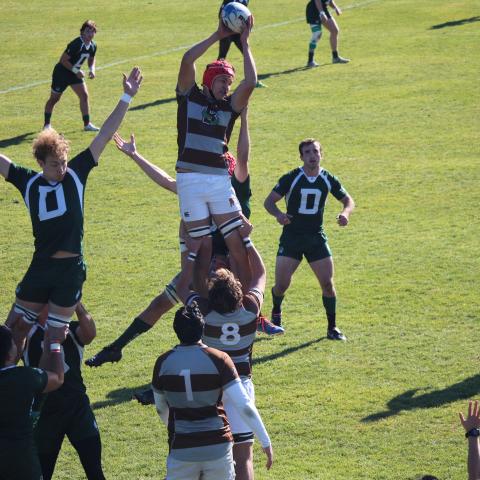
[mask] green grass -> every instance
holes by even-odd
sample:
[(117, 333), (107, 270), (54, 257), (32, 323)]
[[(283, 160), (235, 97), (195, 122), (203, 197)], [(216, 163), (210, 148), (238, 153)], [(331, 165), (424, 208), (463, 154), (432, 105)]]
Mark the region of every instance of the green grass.
[[(251, 1), (257, 24), (251, 41), (259, 72), (269, 88), (256, 90), (251, 102), (252, 170), (254, 239), (268, 267), (268, 288), (272, 285), (279, 227), (261, 206), (279, 176), (298, 164), (297, 146), (302, 137), (320, 137), (326, 153), (324, 167), (338, 175), (358, 204), (348, 229), (337, 229), (334, 220), (339, 208), (333, 198), (327, 206), (325, 225), (335, 257), (339, 324), (350, 340), (345, 344), (327, 342), (319, 288), (307, 264), (298, 270), (283, 305), (287, 335), (276, 340), (259, 339), (254, 348), (257, 403), (274, 443), (276, 463), (270, 472), (264, 471), (262, 455), (256, 445), (256, 479), (412, 479), (429, 472), (443, 479), (465, 479), (465, 444), (456, 413), (480, 393), (478, 337), (480, 251), (477, 207), (480, 201), (478, 68), (480, 31), (478, 20), (434, 29), (436, 25), (479, 16), (480, 1), (343, 0), (341, 54), (353, 60), (348, 66), (331, 65), (326, 33), (316, 49), (320, 68), (303, 71), (310, 32), (303, 19), (306, 0)], [(61, 8), (43, 0), (28, 2), (3, 0), (0, 24), (3, 73), (0, 91), (42, 80), (44, 84), (0, 94), (0, 151), (20, 164), (35, 167), (29, 144), (41, 125), (52, 67), (85, 18), (98, 21), (98, 78), (89, 84), (93, 122), (101, 124), (121, 94), (121, 73), (136, 63), (145, 71), (145, 83), (131, 107), (146, 106), (129, 112), (120, 132), (126, 136), (134, 130), (141, 153), (173, 174), (176, 155), (175, 102), (153, 102), (172, 98), (182, 49), (213, 31), (219, 1), (107, 1), (63, 2)], [(97, 320), (98, 338), (86, 352), (89, 357), (123, 330), (178, 270), (176, 199), (150, 182), (135, 165), (110, 146), (90, 178), (86, 194), (85, 253), (89, 268), (83, 299)], [(143, 408), (130, 401), (131, 391), (148, 383), (156, 356), (175, 344), (169, 314), (155, 328), (126, 349), (124, 362), (83, 372), (102, 434), (105, 472), (109, 479), (163, 479), (167, 449), (166, 433), (153, 408)], [(28, 266), (32, 250), (31, 227), (21, 197), (11, 185), (0, 182), (0, 316), (6, 317), (18, 282)], [(55, 110), (53, 124), (71, 140), (73, 154), (88, 145), (91, 136), (82, 132), (76, 96), (68, 91)], [(83, 478), (83, 469), (67, 441), (57, 464), (56, 478)], [(228, 55), (240, 71), (242, 59), (234, 46)], [(217, 54), (215, 46), (199, 63), (198, 71)], [(266, 312), (272, 302), (267, 292)]]

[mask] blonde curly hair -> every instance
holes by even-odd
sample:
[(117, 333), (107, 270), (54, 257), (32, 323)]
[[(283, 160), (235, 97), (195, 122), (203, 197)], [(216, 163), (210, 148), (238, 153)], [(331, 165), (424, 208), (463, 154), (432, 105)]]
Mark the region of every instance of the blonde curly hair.
[(48, 129), (41, 132), (33, 142), (32, 151), (33, 155), (37, 161), (45, 162), (49, 155), (61, 160), (67, 160), (70, 148), (69, 141), (65, 139), (63, 135), (52, 129)]

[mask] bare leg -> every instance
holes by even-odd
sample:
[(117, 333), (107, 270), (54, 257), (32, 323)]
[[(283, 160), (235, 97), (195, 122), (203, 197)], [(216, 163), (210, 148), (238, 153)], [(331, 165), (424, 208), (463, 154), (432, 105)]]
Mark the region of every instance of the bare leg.
[(89, 120), (85, 120), (85, 117), (89, 117), (89, 96), (85, 81), (84, 83), (71, 85), (71, 89), (72, 88), (79, 98), (80, 102), (80, 108), (82, 115), (85, 124), (88, 124)]
[(62, 93), (51, 92), (50, 98), (46, 102), (44, 110), (45, 114), (45, 118), (44, 125), (49, 125), (51, 117), (54, 107), (56, 104), (60, 99), (62, 95)]
[(234, 444), (233, 449), (233, 454), (235, 465), (236, 480), (254, 480), (253, 455), (253, 443), (244, 443), (242, 444)]

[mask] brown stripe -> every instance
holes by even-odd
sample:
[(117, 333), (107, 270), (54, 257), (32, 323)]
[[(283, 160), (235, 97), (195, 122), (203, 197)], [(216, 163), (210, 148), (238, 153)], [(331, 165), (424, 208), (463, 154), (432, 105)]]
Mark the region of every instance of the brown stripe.
[(238, 375), (233, 362), (227, 353), (221, 351), (216, 349), (208, 348), (203, 350), (209, 357), (213, 362), (219, 372), (221, 378), (222, 386), (227, 385), (238, 377)]
[(155, 364), (152, 377), (152, 384), (155, 388), (159, 390), (163, 390), (163, 387), (162, 380), (159, 376), (159, 374), (161, 367), (163, 363), (173, 352), (173, 350), (169, 350), (171, 351), (166, 352), (159, 357), (158, 358)]
[(242, 376), (251, 376), (252, 372), (251, 364), (246, 362), (242, 362), (242, 363), (235, 364), (236, 367), (239, 375)]
[(215, 417), (219, 415), (224, 415), (223, 408), (213, 405), (211, 406), (195, 408), (171, 408), (170, 411), (176, 420), (201, 420), (206, 418)]
[(172, 449), (193, 448), (224, 443), (233, 442), (233, 436), (228, 425), (221, 430), (202, 432), (198, 432), (186, 434), (180, 434), (174, 433), (171, 446)]
[[(219, 374), (192, 374), (190, 375), (192, 390), (194, 392), (198, 392), (212, 390), (221, 388), (221, 382)], [(161, 375), (163, 390), (173, 392), (185, 392), (185, 377), (178, 375)]]
[(227, 168), (224, 156), (221, 154), (214, 153), (202, 150), (193, 149), (185, 148), (182, 153), (178, 160), (178, 161), (185, 162), (207, 166), (209, 167), (226, 169)]
[(201, 121), (195, 119), (189, 118), (189, 133), (201, 135), (205, 135), (209, 137), (214, 138), (218, 140), (225, 140), (225, 127), (218, 125), (207, 125)]

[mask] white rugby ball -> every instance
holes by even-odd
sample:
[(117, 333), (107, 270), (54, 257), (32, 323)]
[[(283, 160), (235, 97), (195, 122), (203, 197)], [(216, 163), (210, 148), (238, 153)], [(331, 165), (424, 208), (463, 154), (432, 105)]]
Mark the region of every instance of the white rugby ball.
[(222, 10), (221, 15), (222, 21), (226, 27), (236, 33), (242, 33), (248, 23), (248, 19), (251, 15), (250, 10), (244, 5), (238, 2), (232, 2), (225, 5)]

